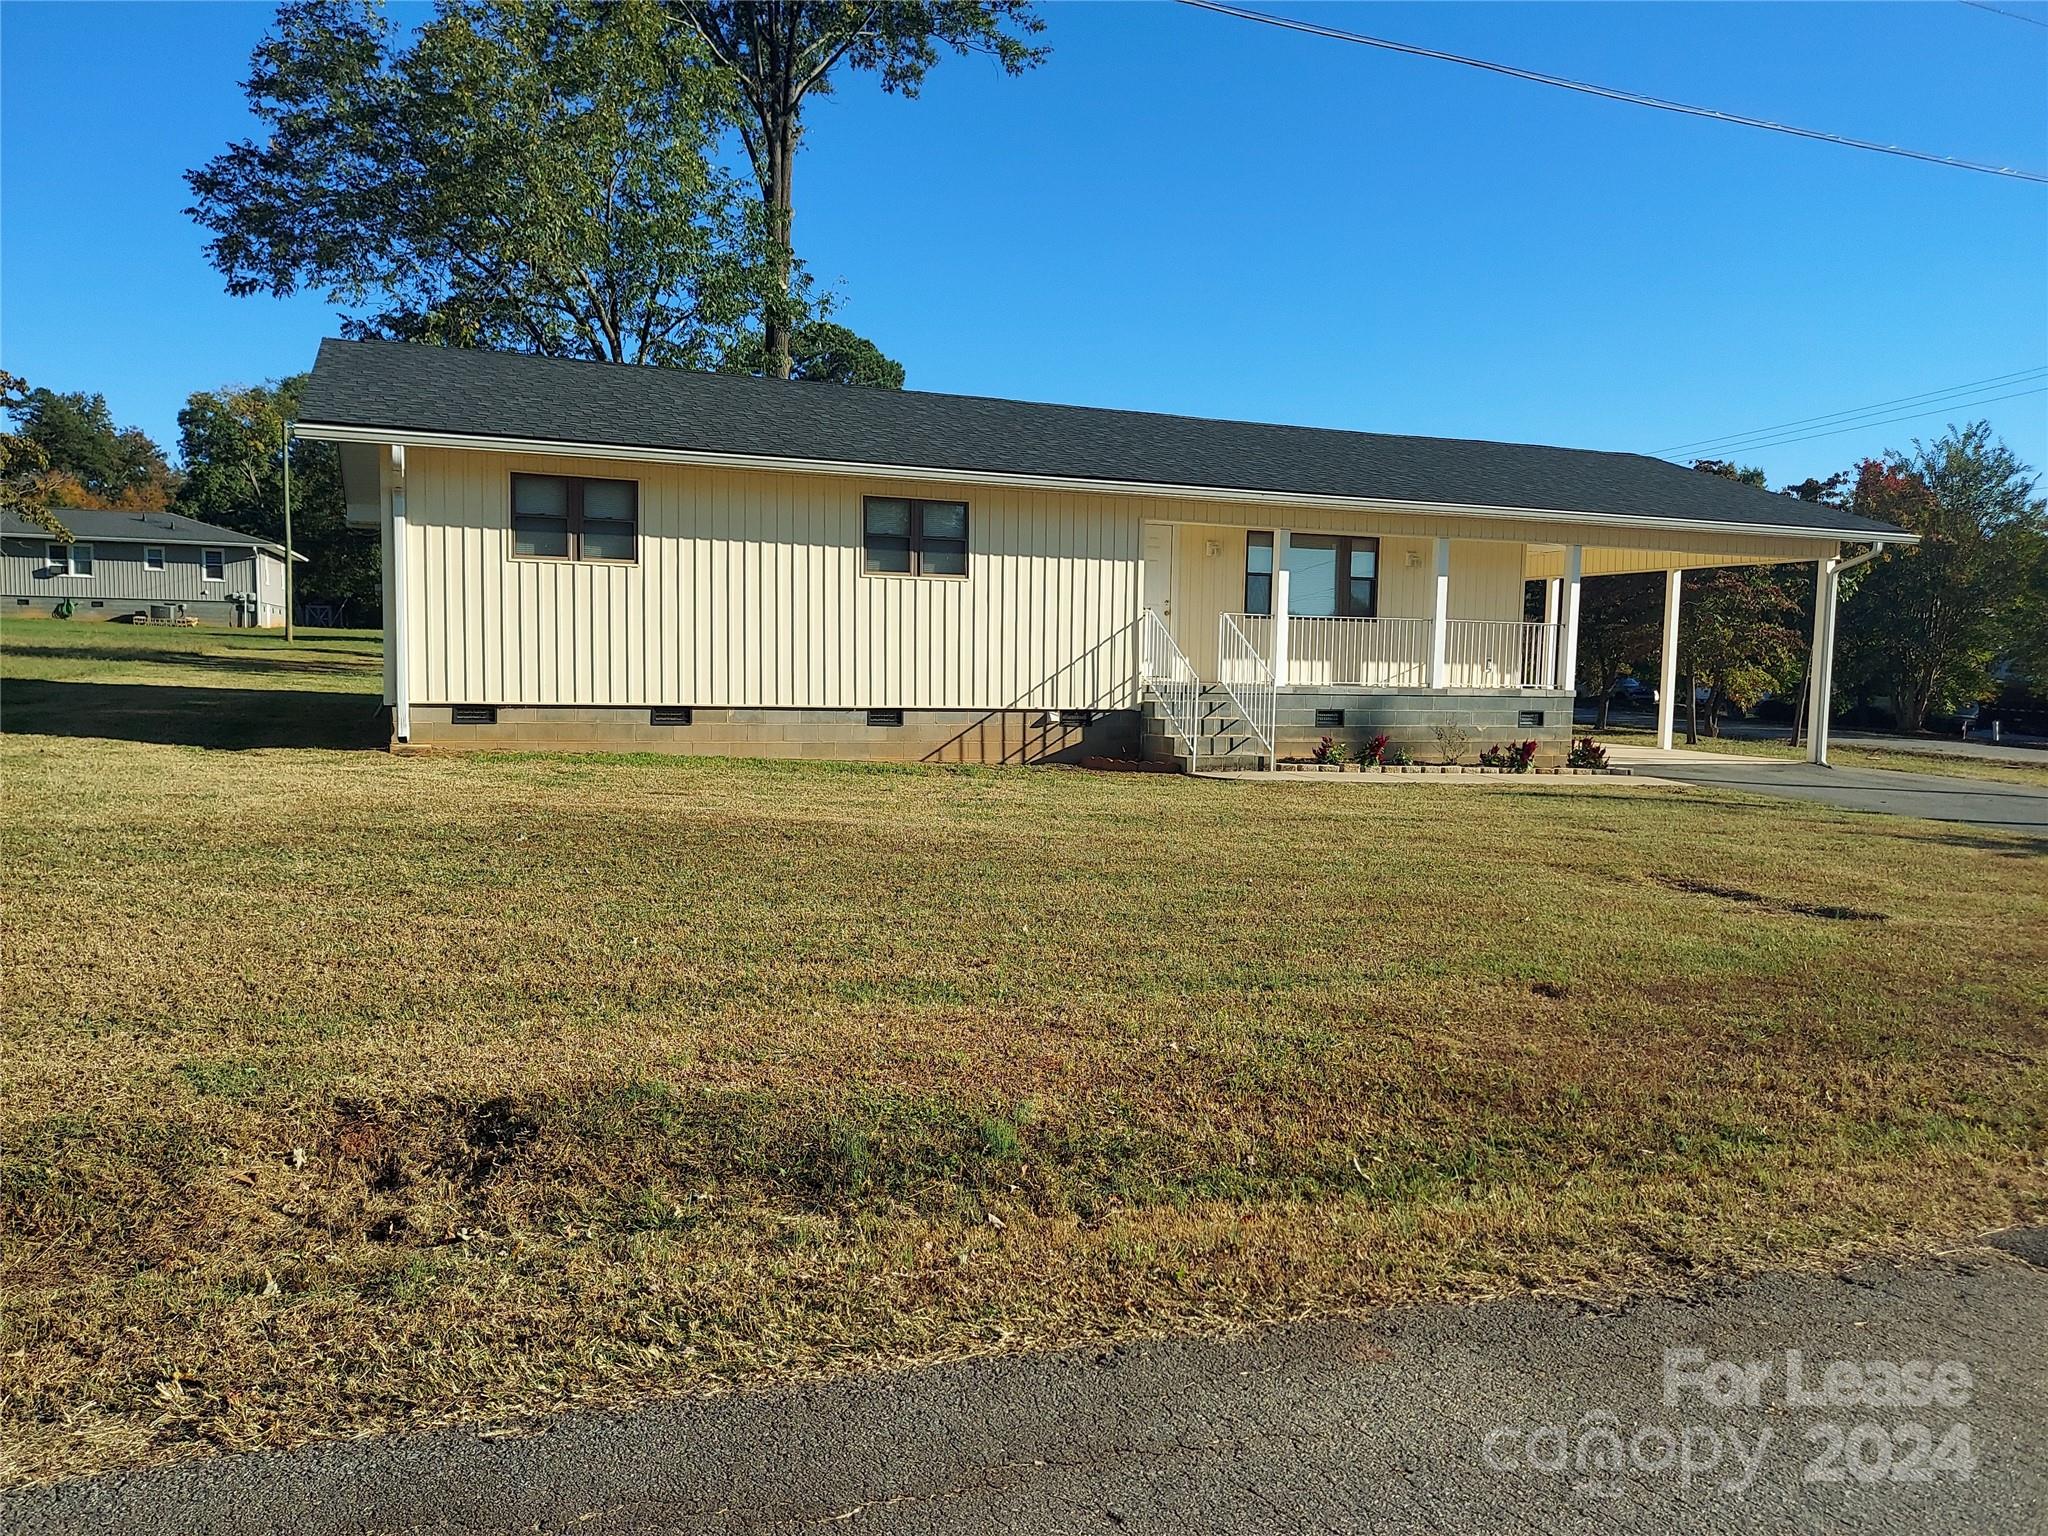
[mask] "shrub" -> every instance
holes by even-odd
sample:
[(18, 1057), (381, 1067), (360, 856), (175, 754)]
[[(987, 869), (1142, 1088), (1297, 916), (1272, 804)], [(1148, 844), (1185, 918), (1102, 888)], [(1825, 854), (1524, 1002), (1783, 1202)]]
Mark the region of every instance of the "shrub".
[(1443, 763), (1456, 766), (1470, 749), (1470, 734), (1461, 727), (1450, 723), (1440, 723), (1432, 727), (1432, 735), (1438, 745)]
[(1379, 761), (1384, 766), (1407, 766), (1411, 760), (1406, 750), (1398, 745), (1388, 745), (1383, 749)]
[(1537, 750), (1537, 743), (1534, 739), (1516, 743), (1509, 743), (1489, 748), (1482, 752), (1479, 759), (1480, 765), (1516, 773), (1524, 773), (1529, 770)]
[(1311, 755), (1313, 761), (1320, 765), (1341, 767), (1348, 757), (1346, 747), (1331, 736), (1325, 735)]
[(1603, 768), (1607, 766), (1607, 751), (1592, 736), (1575, 740), (1567, 755), (1567, 766), (1575, 768)]
[(1369, 766), (1382, 764), (1386, 761), (1389, 748), (1388, 736), (1380, 733), (1359, 748), (1358, 760), (1361, 764)]

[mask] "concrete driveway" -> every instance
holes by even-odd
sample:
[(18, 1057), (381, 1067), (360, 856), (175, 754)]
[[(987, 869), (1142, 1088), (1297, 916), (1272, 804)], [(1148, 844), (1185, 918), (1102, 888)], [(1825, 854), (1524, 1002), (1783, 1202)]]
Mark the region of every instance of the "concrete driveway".
[(1610, 744), (1609, 757), (1615, 765), (1629, 768), (1635, 777), (1810, 801), (1843, 809), (1950, 821), (2048, 839), (2048, 789), (1945, 775), (1856, 767), (1820, 768), (1802, 761)]
[[(2023, 1230), (1907, 1266), (1877, 1265), (1845, 1274), (1775, 1275), (1684, 1297), (1599, 1306), (1553, 1301), (1416, 1307), (1368, 1319), (1313, 1320), (1238, 1336), (997, 1359), (662, 1405), (630, 1413), (565, 1415), (523, 1439), (450, 1432), (217, 1460), (0, 1497), (0, 1529), (45, 1535), (303, 1536), (862, 1532), (1042, 1536), (1070, 1533), (1519, 1532), (1865, 1531), (1899, 1533), (2039, 1530), (2048, 1492), (2048, 1231)], [(1897, 1384), (1916, 1373), (1940, 1398), (1901, 1402)]]

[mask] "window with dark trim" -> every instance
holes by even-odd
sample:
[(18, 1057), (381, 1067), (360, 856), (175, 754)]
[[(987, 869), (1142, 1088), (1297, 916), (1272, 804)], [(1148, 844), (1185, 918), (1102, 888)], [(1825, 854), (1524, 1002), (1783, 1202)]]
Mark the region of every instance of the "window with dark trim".
[(968, 507), (966, 503), (877, 497), (864, 497), (863, 570), (868, 573), (961, 576), (967, 575)]
[(1250, 615), (1270, 615), (1272, 611), (1272, 583), (1274, 535), (1270, 532), (1252, 531), (1247, 536), (1244, 612)]
[(637, 559), (637, 481), (569, 476), (514, 473), (511, 477), (513, 553), (516, 558), (632, 563)]
[[(1379, 540), (1375, 538), (1299, 534), (1291, 536), (1286, 567), (1290, 575), (1290, 615), (1297, 617), (1376, 617)], [(1244, 612), (1263, 616), (1271, 613), (1274, 560), (1274, 534), (1255, 530), (1247, 535)]]

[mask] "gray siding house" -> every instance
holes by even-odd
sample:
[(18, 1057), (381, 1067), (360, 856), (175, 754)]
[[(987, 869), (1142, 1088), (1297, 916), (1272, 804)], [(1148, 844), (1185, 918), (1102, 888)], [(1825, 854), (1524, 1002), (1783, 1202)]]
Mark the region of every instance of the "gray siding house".
[(69, 545), (14, 514), (0, 515), (0, 613), (49, 617), (68, 607), (71, 618), (110, 620), (161, 609), (160, 618), (179, 614), (208, 623), (236, 627), (271, 627), (283, 624), (285, 613), (284, 549), (265, 540), (166, 511), (143, 512), (65, 508), (56, 513), (75, 538)]

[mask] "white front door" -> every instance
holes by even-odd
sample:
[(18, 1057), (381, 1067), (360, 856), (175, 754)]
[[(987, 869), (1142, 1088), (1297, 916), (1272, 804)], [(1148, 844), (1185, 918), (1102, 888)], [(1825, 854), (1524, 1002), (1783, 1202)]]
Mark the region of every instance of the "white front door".
[(1141, 552), (1143, 571), (1143, 605), (1157, 612), (1163, 620), (1170, 621), (1172, 613), (1173, 556), (1177, 530), (1175, 525), (1148, 521), (1143, 526)]

